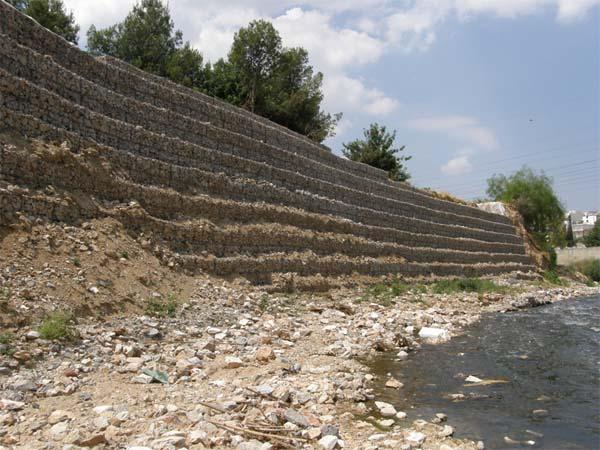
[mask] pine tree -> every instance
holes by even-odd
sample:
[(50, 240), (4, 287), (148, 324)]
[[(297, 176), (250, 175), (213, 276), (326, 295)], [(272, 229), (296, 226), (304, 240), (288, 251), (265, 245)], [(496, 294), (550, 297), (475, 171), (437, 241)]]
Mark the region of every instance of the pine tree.
[(363, 131), (364, 139), (358, 139), (348, 143), (344, 143), (342, 153), (349, 159), (360, 162), (379, 168), (388, 172), (389, 178), (395, 181), (404, 181), (409, 180), (410, 176), (404, 163), (412, 158), (411, 156), (396, 156), (405, 150), (405, 145), (394, 149), (393, 147), (396, 136), (396, 131), (388, 132), (386, 127), (373, 122), (369, 128)]

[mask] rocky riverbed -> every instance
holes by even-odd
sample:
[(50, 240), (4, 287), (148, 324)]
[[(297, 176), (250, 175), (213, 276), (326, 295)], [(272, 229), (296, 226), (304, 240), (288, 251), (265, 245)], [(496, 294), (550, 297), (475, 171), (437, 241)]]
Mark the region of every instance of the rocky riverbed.
[[(79, 320), (75, 327), (77, 338), (70, 342), (43, 340), (34, 326), (18, 328), (4, 346), (0, 360), (0, 449), (70, 449), (87, 448), (172, 449), (235, 448), (248, 450), (277, 448), (352, 449), (481, 449), (486, 443), (453, 439), (452, 418), (440, 413), (429, 421), (419, 420), (409, 424), (405, 413), (377, 399), (371, 386), (374, 378), (360, 361), (377, 352), (392, 351), (404, 359), (425, 340), (445, 340), (478, 318), (483, 312), (511, 310), (599, 292), (599, 288), (573, 283), (568, 287), (542, 289), (538, 283), (508, 279), (500, 280), (518, 294), (436, 294), (419, 287), (382, 302), (361, 288), (341, 289), (322, 295), (300, 294), (270, 294), (257, 287), (237, 286), (210, 278), (198, 278), (192, 292), (171, 318), (140, 315)], [(385, 379), (388, 389), (404, 389), (401, 382)]]

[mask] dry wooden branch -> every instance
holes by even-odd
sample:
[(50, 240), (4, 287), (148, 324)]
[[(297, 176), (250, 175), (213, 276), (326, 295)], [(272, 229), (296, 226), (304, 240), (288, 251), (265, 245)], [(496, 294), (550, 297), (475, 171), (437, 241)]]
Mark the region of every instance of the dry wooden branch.
[(199, 404), (203, 406), (207, 407), (218, 412), (223, 413), (227, 412), (226, 409), (216, 405), (213, 405), (209, 403), (201, 401), (198, 401)]
[[(307, 440), (302, 438), (288, 436), (276, 435), (278, 434), (265, 433), (231, 425), (226, 424), (219, 422), (209, 420), (206, 421), (216, 426), (224, 429), (228, 431), (235, 432), (243, 433), (251, 436), (280, 441), (307, 442)], [(289, 448), (296, 448), (290, 446), (285, 442), (280, 442), (289, 446)]]

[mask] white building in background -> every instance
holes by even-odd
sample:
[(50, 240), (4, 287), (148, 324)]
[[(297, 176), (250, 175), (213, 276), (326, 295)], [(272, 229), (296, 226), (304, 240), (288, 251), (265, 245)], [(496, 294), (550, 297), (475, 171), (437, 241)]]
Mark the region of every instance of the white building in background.
[(565, 216), (565, 222), (564, 220), (565, 227), (568, 227), (569, 217), (571, 217), (571, 220), (574, 238), (577, 239), (581, 238), (591, 231), (595, 224), (598, 219), (600, 212), (598, 211), (579, 211), (573, 210), (567, 212)]
[(595, 225), (599, 213), (597, 212), (585, 212), (583, 213), (582, 222), (584, 224), (591, 225)]

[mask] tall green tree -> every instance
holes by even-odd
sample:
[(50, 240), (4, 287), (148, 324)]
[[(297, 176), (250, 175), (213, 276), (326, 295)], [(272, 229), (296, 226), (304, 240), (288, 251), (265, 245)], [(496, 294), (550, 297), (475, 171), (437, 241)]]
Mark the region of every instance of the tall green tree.
[(302, 48), (286, 48), (280, 53), (280, 57), (269, 84), (269, 88), (265, 95), (265, 106), (261, 114), (268, 118), (293, 130), (307, 136), (316, 141), (320, 142), (333, 134), (336, 125), (341, 118), (341, 113), (333, 114), (326, 113), (320, 108), (324, 98), (322, 92), (323, 74), (319, 72), (315, 73), (313, 68), (309, 63), (308, 52)]
[(583, 240), (584, 244), (588, 247), (595, 247), (600, 246), (600, 220), (596, 220), (593, 228), (590, 233), (585, 236)]
[(410, 160), (412, 156), (398, 155), (405, 150), (405, 146), (393, 148), (396, 137), (396, 131), (388, 132), (386, 127), (377, 123), (372, 123), (369, 127), (363, 131), (363, 139), (357, 139), (351, 142), (343, 144), (343, 154), (349, 159), (360, 162), (379, 168), (388, 172), (389, 178), (395, 181), (405, 181), (409, 179), (410, 175), (405, 165), (406, 161)]
[(280, 36), (271, 23), (263, 20), (257, 20), (251, 22), (247, 27), (243, 27), (235, 34), (232, 46), (228, 58), (238, 75), (241, 83), (241, 88), (245, 98), (244, 106), (254, 113), (258, 102), (264, 101), (264, 92), (279, 63), (282, 51), (282, 42)]
[(229, 62), (221, 58), (212, 65), (208, 64), (206, 68), (207, 77), (205, 81), (204, 91), (210, 95), (217, 97), (237, 106), (241, 106), (245, 103), (244, 94), (240, 88), (241, 84), (238, 72), (234, 68)]
[[(88, 42), (88, 49), (91, 53), (109, 55), (123, 60), (143, 70), (165, 77), (171, 73), (177, 80), (189, 80), (195, 78), (202, 68), (202, 59), (199, 53), (190, 48), (188, 44), (182, 47), (182, 34), (180, 30), (176, 30), (167, 5), (160, 0), (140, 0), (132, 9), (123, 21), (107, 28), (98, 30), (93, 24), (87, 32)], [(174, 67), (178, 63), (182, 64), (179, 68)]]
[(72, 43), (77, 44), (78, 40), (78, 33), (80, 28), (76, 23), (72, 12), (67, 13), (62, 0), (9, 0), (9, 3), (22, 12), (36, 20), (39, 24), (61, 36)]
[(522, 216), (526, 229), (533, 234), (539, 244), (546, 248), (550, 246), (563, 246), (565, 242), (565, 237), (563, 221), (565, 212), (563, 206), (554, 191), (551, 179), (543, 173), (537, 174), (526, 166), (507, 177), (503, 175), (494, 175), (487, 181), (488, 185), (487, 192), (490, 197), (497, 201), (503, 201), (513, 205)]
[(190, 88), (202, 88), (206, 81), (207, 76), (206, 71), (207, 70), (203, 62), (202, 54), (197, 50), (192, 48), (188, 42), (171, 54), (167, 61), (165, 71), (168, 78), (175, 82)]
[(336, 125), (341, 117), (341, 113), (331, 114), (324, 112), (321, 108), (323, 97), (322, 89), (323, 77), (322, 73), (316, 72), (310, 64), (307, 51), (302, 48), (283, 48), (280, 35), (270, 22), (258, 20), (239, 30), (236, 34), (227, 60), (220, 59), (212, 67), (207, 76), (206, 92), (254, 112), (319, 142), (333, 135)]

